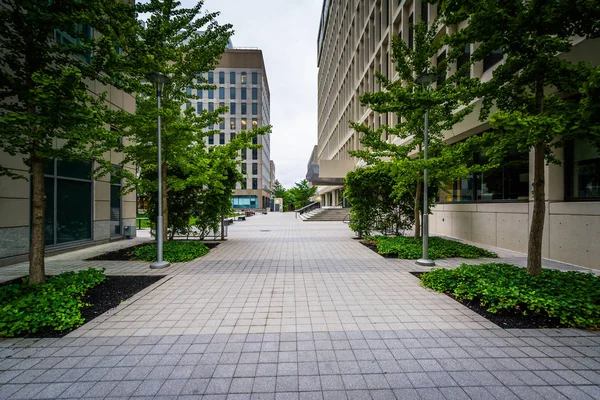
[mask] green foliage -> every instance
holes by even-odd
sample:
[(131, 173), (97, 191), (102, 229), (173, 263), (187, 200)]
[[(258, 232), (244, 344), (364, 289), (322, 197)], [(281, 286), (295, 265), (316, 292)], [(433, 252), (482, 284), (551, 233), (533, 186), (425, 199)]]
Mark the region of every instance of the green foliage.
[(525, 315), (529, 312), (541, 313), (560, 320), (561, 324), (567, 327), (588, 328), (600, 329), (600, 277), (590, 274), (572, 271), (567, 272), (546, 269), (538, 276), (529, 275), (525, 269), (510, 264), (492, 264), (470, 265), (463, 264), (458, 269), (434, 269), (421, 275), (421, 281), (424, 286), (440, 292), (446, 292), (453, 295), (459, 300), (477, 301), (491, 313), (509, 312), (519, 311)]
[[(429, 259), (440, 259), (456, 257), (465, 258), (481, 258), (483, 257), (494, 258), (498, 257), (497, 254), (475, 246), (439, 237), (429, 237)], [(398, 258), (405, 259), (419, 259), (422, 255), (422, 239), (420, 238), (397, 236), (392, 237), (388, 236), (373, 236), (366, 239), (375, 242), (379, 254), (386, 255), (398, 255)]]
[(106, 277), (102, 270), (90, 269), (78, 272), (67, 272), (51, 277), (44, 283), (29, 285), (25, 277), (21, 283), (7, 285), (0, 287), (0, 336), (11, 337), (23, 334), (49, 330), (61, 331), (76, 328), (84, 322), (80, 311), (86, 304), (81, 300), (88, 290), (104, 281)]
[(296, 185), (287, 191), (294, 206), (296, 210), (305, 206), (309, 204), (311, 197), (315, 196), (317, 190), (317, 186), (310, 186), (309, 182), (305, 178), (301, 181), (294, 184)]
[(292, 195), (290, 191), (285, 189), (281, 183), (277, 179), (274, 183), (274, 186), (272, 190), (272, 194), (274, 198), (279, 198), (283, 199), (283, 205), (284, 211), (287, 211), (293, 203)]
[[(206, 255), (209, 251), (208, 247), (201, 242), (197, 241), (185, 241), (173, 240), (163, 244), (163, 259), (171, 263), (180, 262), (187, 262)], [(156, 261), (157, 253), (157, 244), (151, 244), (143, 246), (136, 247), (133, 259), (137, 260), (152, 261)]]

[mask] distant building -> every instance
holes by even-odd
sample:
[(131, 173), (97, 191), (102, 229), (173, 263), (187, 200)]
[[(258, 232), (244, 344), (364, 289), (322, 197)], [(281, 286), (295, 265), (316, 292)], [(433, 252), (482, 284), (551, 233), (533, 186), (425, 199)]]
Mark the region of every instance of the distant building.
[[(214, 126), (211, 128), (220, 130), (219, 134), (208, 136), (206, 140), (209, 146), (226, 144), (240, 131), (261, 127), (270, 124), (270, 95), (267, 77), (262, 51), (258, 49), (235, 49), (228, 46), (223, 55), (217, 68), (205, 74), (208, 83), (216, 85), (217, 90), (198, 91), (198, 100), (191, 104), (199, 112), (204, 109), (210, 111), (220, 106), (229, 106), (229, 111), (223, 115), (224, 120), (218, 127)], [(270, 208), (270, 192), (272, 183), (270, 153), (270, 134), (257, 137), (255, 143), (262, 144), (262, 149), (246, 150), (241, 152), (241, 172), (246, 175), (246, 181), (238, 185), (232, 198), (232, 206), (237, 209)]]
[(270, 160), (270, 175), (271, 179), (270, 183), (271, 189), (272, 190), (274, 186), (276, 178), (275, 168), (275, 164), (273, 160)]

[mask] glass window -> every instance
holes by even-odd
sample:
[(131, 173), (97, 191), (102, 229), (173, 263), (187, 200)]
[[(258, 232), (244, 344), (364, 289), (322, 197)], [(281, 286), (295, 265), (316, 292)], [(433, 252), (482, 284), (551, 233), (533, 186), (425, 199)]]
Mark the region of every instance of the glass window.
[(225, 88), (223, 87), (219, 87), (219, 99), (225, 99)]
[(502, 60), (503, 58), (502, 50), (498, 49), (493, 51), (489, 54), (484, 57), (483, 64), (483, 69), (485, 72)]
[(235, 116), (236, 112), (236, 104), (235, 102), (231, 102), (230, 104), (230, 108), (229, 110), (230, 114), (234, 114)]
[(210, 99), (214, 99), (214, 91), (213, 89), (209, 89), (208, 92), (208, 98)]
[(202, 102), (198, 102), (197, 105), (197, 113), (201, 113), (203, 109), (203, 104)]
[(243, 102), (241, 104), (241, 113), (242, 115), (246, 115), (247, 113), (247, 103)]
[(231, 130), (235, 130), (236, 128), (236, 118), (232, 117), (231, 119), (230, 117), (230, 128)]
[(236, 99), (236, 89), (235, 87), (231, 87), (230, 90), (230, 99)]
[(186, 94), (187, 96), (191, 96), (192, 92), (192, 88), (188, 87), (186, 89)]
[(208, 136), (208, 144), (214, 144), (214, 135), (212, 134)]
[(255, 101), (253, 104), (252, 102), (252, 115), (257, 115), (258, 113), (258, 105)]
[(214, 72), (210, 71), (212, 72), (208, 72), (208, 83), (210, 84), (214, 84)]
[(252, 84), (254, 85), (258, 84), (258, 73), (256, 72), (252, 72)]
[(247, 73), (245, 72), (241, 72), (240, 80), (241, 84), (246, 84), (247, 82)]
[(122, 209), (121, 202), (121, 180), (116, 178), (111, 175), (110, 196), (110, 234), (114, 236), (115, 235), (121, 235), (121, 213)]
[(444, 84), (446, 79), (446, 69), (447, 65), (446, 60), (446, 51), (444, 51), (437, 57), (436, 61), (438, 69), (439, 74), (440, 74), (437, 81), (437, 85), (439, 86)]
[(421, 5), (421, 19), (427, 24), (429, 21), (428, 9), (428, 5), (426, 2), (422, 2)]
[(413, 22), (414, 24), (414, 19), (413, 14), (410, 14), (408, 21), (409, 23), (409, 28), (408, 47), (411, 49), (415, 48), (414, 47), (414, 29), (412, 26)]
[(600, 198), (600, 152), (597, 146), (590, 142), (579, 139), (566, 142), (565, 145), (565, 197), (573, 199), (585, 199)]
[(225, 102), (219, 102), (219, 107), (225, 107)]
[(257, 178), (252, 178), (252, 190), (257, 190), (258, 186), (258, 182)]
[(64, 243), (78, 240), (91, 239), (92, 219), (91, 205), (92, 201), (91, 182), (85, 182), (62, 179), (57, 179), (56, 217), (57, 221), (56, 231), (57, 237), (56, 243)]
[(235, 84), (236, 82), (236, 78), (235, 80), (236, 74), (235, 72), (230, 72), (230, 84)]
[(209, 102), (208, 105), (208, 110), (209, 112), (213, 112), (214, 110), (214, 104), (213, 102)]
[(257, 100), (258, 98), (258, 88), (252, 88), (252, 100)]
[[(470, 62), (470, 45), (467, 45), (463, 54), (458, 58), (457, 63), (457, 70), (459, 70), (464, 66)], [(466, 71), (464, 72), (464, 76), (469, 79), (471, 75), (470, 72), (470, 66), (466, 67)]]
[(223, 132), (222, 131), (219, 135), (219, 144), (223, 145), (224, 143), (225, 145), (225, 133)]
[(258, 123), (257, 118), (252, 118), (252, 128), (255, 129), (258, 127)]
[(246, 149), (242, 149), (241, 152), (241, 156), (242, 160), (246, 160), (247, 157), (246, 153)]
[(256, 163), (252, 163), (252, 173), (253, 175), (257, 175), (258, 173), (258, 164)]
[(236, 138), (236, 134), (235, 132), (231, 132), (230, 135), (230, 141), (232, 141)]
[(241, 163), (241, 170), (242, 174), (246, 174), (247, 172), (247, 164), (245, 163)]
[(253, 137), (252, 140), (252, 144), (256, 145), (257, 143), (258, 145), (258, 139), (257, 137)]
[(202, 89), (198, 89), (197, 91), (197, 95), (199, 99), (202, 99), (203, 97), (203, 93)]
[(225, 72), (221, 71), (219, 73), (219, 84), (225, 84)]
[(242, 100), (246, 100), (247, 98), (247, 88), (243, 87), (242, 89), (241, 87), (241, 98)]
[(224, 119), (220, 121), (219, 125), (219, 129), (223, 130), (224, 128), (225, 130), (225, 123)]
[(91, 161), (65, 161), (58, 159), (57, 162), (57, 174), (58, 176), (71, 178), (89, 180), (91, 179)]
[(241, 118), (241, 129), (243, 130), (247, 130), (247, 118)]
[(258, 158), (258, 150), (256, 149), (252, 149), (252, 160), (257, 160)]
[(192, 103), (190, 102), (186, 102), (186, 109), (189, 108), (193, 107), (192, 106)]
[[(54, 244), (54, 214), (55, 204), (54, 187), (55, 179), (54, 177), (50, 178), (44, 178), (46, 201), (45, 224), (45, 245), (50, 245)], [(54, 172), (51, 173), (54, 175)]]
[[(242, 189), (245, 190), (247, 187), (247, 182), (245, 178), (240, 184)], [(248, 209), (249, 205), (247, 206), (241, 206)]]

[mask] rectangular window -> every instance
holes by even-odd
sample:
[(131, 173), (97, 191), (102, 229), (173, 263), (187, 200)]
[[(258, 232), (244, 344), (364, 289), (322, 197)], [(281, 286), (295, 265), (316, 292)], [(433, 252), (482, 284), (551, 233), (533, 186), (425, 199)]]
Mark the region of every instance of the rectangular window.
[(252, 129), (257, 129), (258, 125), (258, 123), (257, 118), (252, 118)]
[(230, 99), (236, 99), (236, 89), (235, 87), (231, 87), (230, 90)]
[(247, 118), (241, 118), (241, 129), (243, 130), (247, 130)]
[(256, 72), (252, 72), (252, 83), (253, 85), (257, 85), (258, 83), (258, 73)]
[(231, 114), (235, 115), (236, 113), (236, 104), (235, 102), (231, 102), (230, 104), (230, 108), (229, 110), (230, 114)]
[(219, 87), (219, 99), (225, 99), (225, 88), (223, 87)]
[(225, 84), (225, 72), (221, 71), (219, 73), (219, 84)]
[(241, 113), (242, 115), (246, 115), (247, 113), (247, 103), (243, 102), (241, 104)]
[(213, 102), (209, 102), (208, 105), (208, 110), (209, 112), (213, 112), (214, 110), (214, 104)]
[(214, 144), (214, 135), (212, 134), (208, 136), (208, 144), (212, 144), (210, 145)]
[(596, 199), (600, 198), (600, 152), (594, 143), (579, 139), (566, 141), (564, 150), (565, 156), (564, 170), (565, 172), (565, 198), (570, 199)]
[(224, 130), (225, 128), (225, 123), (224, 119), (220, 121), (219, 125), (219, 129)]
[(501, 50), (499, 49), (493, 51), (489, 54), (484, 57), (483, 64), (483, 70), (486, 71), (498, 63), (503, 59), (503, 55)]
[(465, 70), (463, 76), (467, 78), (470, 78), (470, 45), (466, 45), (463, 55), (460, 56), (457, 61), (457, 71), (460, 71), (464, 66)]
[(252, 160), (258, 160), (258, 149), (252, 149)]
[(214, 91), (213, 89), (209, 89), (208, 92), (208, 99), (214, 99)]
[(191, 107), (192, 105), (192, 103), (190, 102), (186, 102), (186, 109)]
[(224, 106), (225, 108), (225, 102), (219, 102), (219, 107), (223, 108)]
[(202, 102), (198, 102), (197, 105), (197, 113), (200, 114), (202, 112), (203, 108), (203, 104)]
[(223, 145), (224, 143), (225, 145), (225, 133), (223, 132), (222, 131), (219, 135), (219, 144)]
[(231, 132), (230, 135), (230, 141), (232, 141), (236, 138), (236, 134), (235, 132)]
[[(246, 190), (247, 188), (247, 183), (245, 178), (240, 184), (241, 184), (241, 188), (242, 190)], [(247, 207), (240, 207), (243, 208), (249, 208)]]
[(247, 82), (247, 73), (245, 72), (241, 72), (240, 80), (241, 84), (246, 84)]
[(241, 98), (242, 100), (246, 100), (247, 98), (247, 90), (244, 86), (244, 88), (241, 88)]
[(208, 72), (208, 83), (210, 84), (214, 84), (214, 72), (210, 71), (212, 72)]
[(437, 85), (440, 86), (444, 84), (446, 79), (447, 62), (446, 61), (446, 51), (444, 51), (437, 57), (436, 61), (437, 65), (437, 71), (439, 75), (437, 82)]
[(234, 117), (230, 118), (230, 128), (231, 130), (235, 130), (236, 128), (236, 118), (232, 118)]
[(252, 100), (257, 100), (258, 98), (258, 88), (252, 88)]
[(246, 160), (247, 155), (246, 153), (246, 149), (242, 149), (241, 152), (241, 156), (242, 160)]
[(252, 144), (256, 145), (257, 143), (258, 145), (258, 139), (257, 137), (253, 137), (252, 140)]
[(258, 179), (256, 178), (252, 178), (252, 190), (257, 190), (258, 188)]
[(247, 174), (247, 164), (245, 163), (241, 163), (241, 173), (243, 174)]
[(413, 14), (410, 14), (408, 21), (409, 23), (409, 28), (408, 47), (411, 49), (415, 48), (414, 47), (414, 28), (412, 25), (414, 22)]
[(235, 84), (236, 82), (236, 73), (234, 72), (230, 72), (230, 84)]
[(197, 91), (197, 95), (199, 99), (202, 99), (203, 97), (203, 93), (202, 89), (198, 89)]
[(252, 102), (252, 115), (257, 115), (258, 113), (258, 105), (255, 101), (253, 104)]
[(188, 97), (191, 96), (192, 93), (192, 89), (189, 87), (187, 87), (186, 90), (186, 94)]
[(424, 2), (422, 2), (421, 5), (421, 18), (427, 25), (429, 21), (428, 7), (428, 3)]

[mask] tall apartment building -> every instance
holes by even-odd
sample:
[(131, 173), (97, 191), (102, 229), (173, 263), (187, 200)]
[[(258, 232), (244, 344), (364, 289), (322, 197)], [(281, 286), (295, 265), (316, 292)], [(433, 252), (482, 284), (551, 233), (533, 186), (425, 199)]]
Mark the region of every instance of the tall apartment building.
[[(206, 139), (209, 146), (226, 144), (240, 131), (264, 126), (270, 124), (270, 95), (267, 77), (262, 51), (257, 49), (243, 49), (227, 48), (216, 69), (207, 73), (205, 77), (209, 83), (217, 86), (217, 90), (198, 91), (198, 99), (194, 105), (199, 113), (204, 109), (211, 111), (222, 105), (229, 107), (228, 112), (222, 115), (224, 119), (218, 127), (221, 133), (210, 136)], [(232, 199), (232, 206), (237, 209), (265, 209), (270, 207), (271, 195), (270, 134), (256, 137), (254, 144), (262, 144), (262, 149), (244, 150), (241, 154), (241, 171), (246, 177), (246, 182), (238, 183)]]
[[(349, 128), (349, 121), (355, 121), (376, 128), (381, 124), (395, 124), (397, 120), (394, 114), (380, 114), (360, 105), (360, 94), (381, 90), (374, 75), (377, 70), (391, 79), (397, 76), (391, 58), (391, 40), (398, 35), (410, 45), (414, 39), (410, 24), (421, 20), (432, 21), (436, 16), (436, 7), (416, 0), (381, 0), (373, 1), (351, 0), (324, 0), (318, 38), (318, 134), (315, 161), (309, 165), (309, 178), (319, 186), (319, 194), (324, 205), (342, 204), (343, 177), (357, 166), (358, 161), (349, 156), (348, 151), (361, 148), (359, 135)], [(481, 174), (475, 174), (453, 183), (452, 187), (440, 192), (430, 222), (430, 233), (454, 237), (522, 252), (526, 251), (533, 204), (531, 190), (533, 163), (531, 154), (514, 152), (501, 168)], [(595, 243), (600, 235), (600, 155), (595, 146), (575, 140), (555, 152), (562, 165), (546, 166), (546, 218), (543, 248), (543, 257), (600, 269), (600, 247)], [(479, 109), (478, 103), (473, 113), (446, 135), (447, 142), (451, 144), (489, 129), (489, 123), (478, 121)], [(583, 40), (576, 38), (573, 50), (564, 56), (573, 61), (583, 60), (600, 65), (600, 40)], [(491, 54), (485, 60), (472, 65), (470, 75), (485, 80), (490, 79), (495, 66), (502, 62), (502, 54)], [(447, 49), (442, 49), (433, 62), (440, 62), (445, 59)], [(454, 32), (458, 27), (442, 27), (440, 34)], [(465, 52), (474, 51), (470, 46)]]

